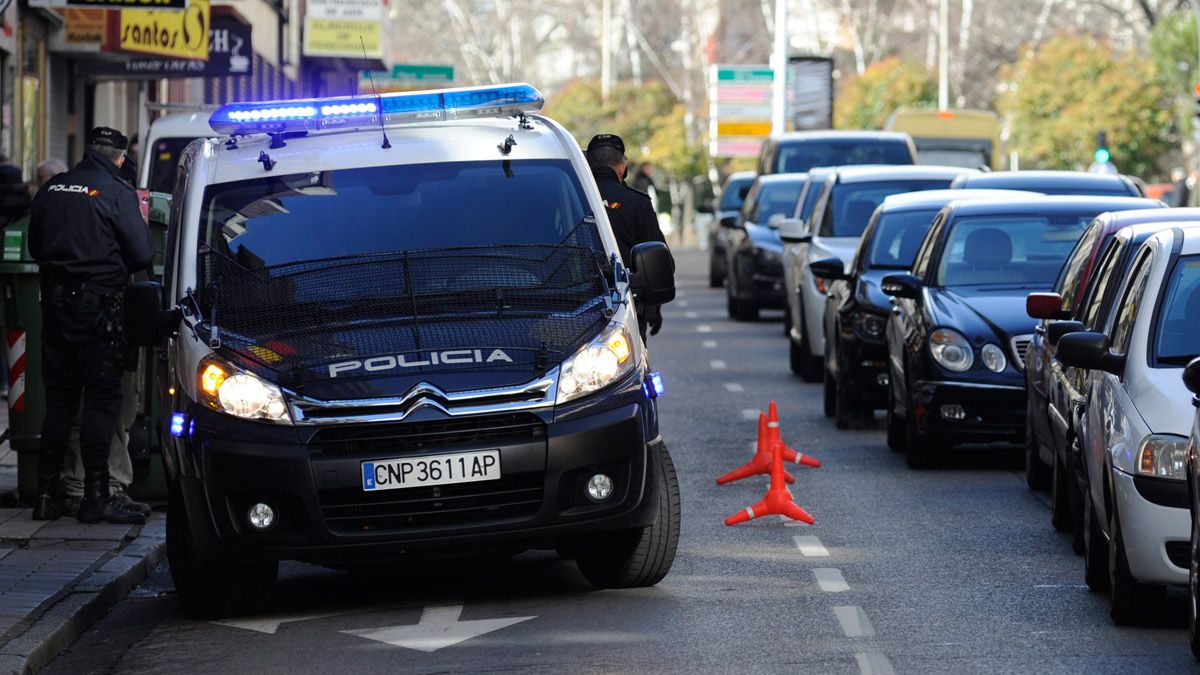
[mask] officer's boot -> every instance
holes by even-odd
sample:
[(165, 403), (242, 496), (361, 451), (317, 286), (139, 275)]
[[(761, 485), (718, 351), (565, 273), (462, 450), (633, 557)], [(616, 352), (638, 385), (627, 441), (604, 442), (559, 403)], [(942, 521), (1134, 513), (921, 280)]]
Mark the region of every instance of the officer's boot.
[(32, 520), (56, 520), (60, 515), (59, 510), (60, 502), (58, 474), (53, 473), (48, 476), (44, 475), (39, 475), (39, 487), (32, 513)]
[(90, 476), (85, 477), (84, 496), (77, 517), (78, 521), (84, 523), (93, 523), (104, 522), (135, 525), (145, 523), (145, 517), (142, 513), (131, 507), (124, 501), (110, 497), (108, 489), (108, 480), (106, 475)]

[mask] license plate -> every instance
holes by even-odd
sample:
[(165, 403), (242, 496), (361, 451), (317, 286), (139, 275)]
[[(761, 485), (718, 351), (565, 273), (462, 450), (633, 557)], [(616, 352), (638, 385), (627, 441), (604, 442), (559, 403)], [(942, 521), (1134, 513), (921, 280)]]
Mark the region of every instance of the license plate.
[(363, 491), (372, 491), (495, 480), (501, 477), (499, 449), (484, 451), (377, 461), (362, 463)]

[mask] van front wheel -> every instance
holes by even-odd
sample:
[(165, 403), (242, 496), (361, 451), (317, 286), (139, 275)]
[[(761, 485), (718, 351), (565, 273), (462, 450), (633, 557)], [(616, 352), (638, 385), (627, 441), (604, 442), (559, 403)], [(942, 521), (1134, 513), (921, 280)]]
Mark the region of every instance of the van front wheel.
[(664, 578), (672, 566), (677, 550), (680, 528), (680, 496), (676, 471), (665, 444), (660, 444), (650, 452), (650, 461), (657, 498), (656, 514), (652, 524), (643, 528), (595, 534), (581, 538), (573, 549), (578, 567), (585, 578), (597, 588), (628, 588), (653, 586)]

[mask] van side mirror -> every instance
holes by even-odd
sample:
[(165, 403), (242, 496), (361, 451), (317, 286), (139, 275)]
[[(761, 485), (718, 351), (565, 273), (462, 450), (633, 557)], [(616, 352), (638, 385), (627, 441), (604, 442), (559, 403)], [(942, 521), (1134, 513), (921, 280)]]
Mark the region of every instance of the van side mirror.
[(840, 259), (833, 257), (812, 262), (809, 266), (812, 274), (816, 277), (830, 281), (835, 281), (847, 278), (844, 269), (844, 264)]
[(1046, 326), (1046, 338), (1049, 344), (1056, 347), (1063, 336), (1086, 331), (1086, 327), (1082, 322), (1074, 321), (1056, 321)]
[(156, 192), (150, 192), (148, 198), (149, 204), (148, 223), (162, 227), (167, 227), (173, 199), (171, 194)]
[(128, 286), (124, 292), (123, 315), (124, 330), (126, 339), (130, 344), (137, 346), (156, 346), (162, 338), (174, 336), (180, 317), (180, 311), (176, 309), (162, 310), (164, 290), (160, 283), (153, 281), (141, 281)]
[(1185, 368), (1183, 372), (1182, 377), (1186, 387), (1195, 395), (1200, 396), (1200, 356), (1190, 362)]
[(778, 232), (781, 240), (787, 243), (810, 243), (812, 238), (806, 231), (804, 222), (795, 218), (784, 218), (778, 222)]
[(631, 286), (640, 301), (646, 304), (655, 305), (669, 303), (675, 298), (674, 271), (674, 260), (666, 244), (659, 242), (644, 242), (633, 247), (631, 254)]
[(880, 287), (883, 293), (896, 298), (914, 299), (920, 296), (922, 284), (920, 279), (914, 275), (910, 274), (893, 274), (884, 277)]
[(1057, 293), (1030, 293), (1026, 299), (1026, 307), (1027, 315), (1034, 319), (1055, 320), (1070, 318), (1062, 309), (1062, 296)]
[(1106, 335), (1096, 332), (1078, 332), (1062, 336), (1057, 345), (1056, 358), (1066, 366), (1092, 370), (1099, 370), (1119, 376), (1123, 373), (1126, 358), (1111, 353), (1109, 340)]

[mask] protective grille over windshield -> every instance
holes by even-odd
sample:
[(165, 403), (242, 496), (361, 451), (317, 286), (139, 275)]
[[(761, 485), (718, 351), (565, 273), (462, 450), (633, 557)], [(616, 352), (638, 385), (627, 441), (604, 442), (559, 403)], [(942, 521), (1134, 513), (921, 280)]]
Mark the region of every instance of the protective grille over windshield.
[[(207, 324), (214, 311), (222, 346), (280, 374), (283, 378), (364, 376), (379, 371), (461, 370), (486, 367), (537, 371), (562, 359), (595, 334), (605, 319), (608, 264), (594, 226), (576, 228), (569, 242), (556, 245), (507, 245), (434, 249), (324, 259), (269, 266), (245, 266), (237, 259), (209, 249), (201, 254), (202, 289), (197, 295)], [(329, 365), (357, 361), (362, 365), (340, 370)]]

